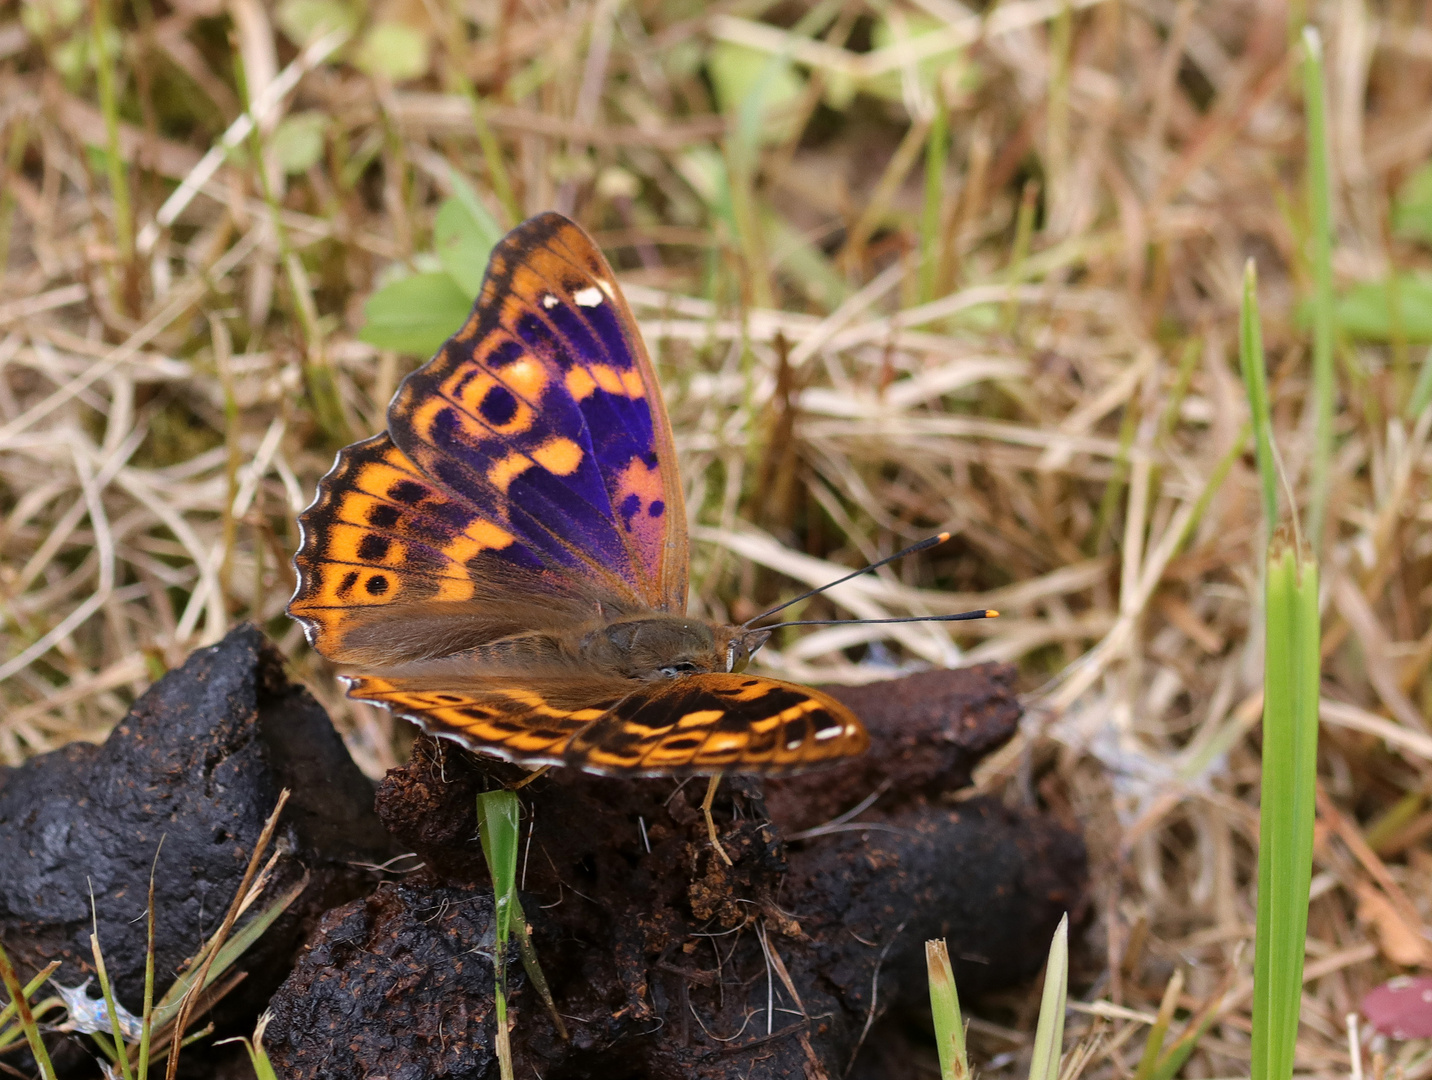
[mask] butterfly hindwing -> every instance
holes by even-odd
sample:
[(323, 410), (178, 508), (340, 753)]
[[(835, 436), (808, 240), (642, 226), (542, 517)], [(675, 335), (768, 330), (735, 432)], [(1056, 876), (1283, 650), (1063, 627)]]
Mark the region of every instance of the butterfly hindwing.
[(405, 379), (388, 413), (394, 441), (428, 477), (486, 510), (545, 564), (642, 607), (684, 611), (687, 570), (685, 516), (668, 421), (657, 382), (634, 321), (600, 252), (579, 227), (557, 214), (543, 214), (519, 226), (496, 247), (469, 322), (428, 363)]
[(366, 676), (349, 679), (351, 696), (387, 707), (422, 726), (429, 733), (454, 739), (471, 750), (531, 765), (554, 764), (614, 775), (701, 775), (724, 772), (779, 774), (805, 770), (865, 752), (869, 738), (863, 726), (845, 706), (818, 690), (745, 674), (708, 673), (665, 681), (641, 682), (627, 690), (602, 683), (586, 700), (574, 701), (536, 681), (502, 686), (491, 681), (458, 688), (433, 688), (425, 679)]

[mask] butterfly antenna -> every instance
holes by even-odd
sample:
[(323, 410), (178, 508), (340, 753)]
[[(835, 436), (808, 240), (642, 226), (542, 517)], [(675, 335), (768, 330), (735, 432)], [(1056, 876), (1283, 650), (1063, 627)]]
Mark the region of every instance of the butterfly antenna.
[[(941, 544), (950, 538), (951, 532), (942, 532), (903, 549), (887, 557), (837, 579), (803, 593), (745, 621), (742, 626), (747, 627), (756, 622), (812, 596), (905, 557)], [(970, 618), (977, 617), (972, 613), (967, 613), (960, 618)], [(799, 623), (782, 623), (781, 625), (807, 625)], [(943, 616), (937, 618), (946, 619), (952, 618)]]
[(819, 620), (807, 620), (780, 622), (763, 629), (773, 629), (779, 627), (800, 626), (861, 625), (902, 623), (967, 621), (999, 617), (999, 612), (992, 609), (979, 609), (956, 614), (870, 619)]

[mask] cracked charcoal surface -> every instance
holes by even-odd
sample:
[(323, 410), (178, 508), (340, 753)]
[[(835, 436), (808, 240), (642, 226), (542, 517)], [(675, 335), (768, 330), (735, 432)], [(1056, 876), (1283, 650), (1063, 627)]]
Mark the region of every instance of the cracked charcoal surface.
[(356, 768), (320, 705), (283, 675), (282, 659), (252, 626), (239, 626), (215, 646), (198, 651), (144, 694), (102, 745), (74, 744), (0, 773), (0, 939), (25, 974), (56, 958), (64, 962), (56, 977), (71, 986), (92, 973), (90, 887), (93, 882), (101, 945), (121, 1002), (137, 1013), (142, 1001), (145, 929), (144, 913), (151, 866), (163, 836), (156, 873), (157, 993), (162, 993), (180, 962), (217, 928), (236, 890), (262, 826), (285, 785), (293, 792), (275, 841), (286, 850), (266, 899), (310, 872), (307, 890), (238, 965), (250, 976), (226, 1004), (228, 1013), (248, 1024), (287, 972), (295, 951), (324, 910), (374, 888), (375, 877), (350, 862), (380, 862), (392, 853), (392, 844), (372, 810), (373, 785)]
[[(736, 862), (728, 869), (709, 851), (698, 807), (705, 781), (617, 780), (557, 769), (524, 788), (523, 900), (538, 953), (573, 1038), (564, 1044), (530, 989), (516, 989), (511, 1006), (517, 1073), (552, 1080), (634, 1080), (841, 1077), (848, 1070), (870, 1013), (878, 969), (877, 1015), (901, 1006), (904, 992), (924, 1008), (923, 940), (947, 936), (962, 988), (970, 992), (1017, 983), (1038, 972), (1059, 916), (1083, 911), (1086, 868), (1082, 840), (1044, 817), (980, 800), (946, 806), (937, 797), (966, 783), (973, 763), (1011, 736), (1019, 718), (1010, 668), (987, 666), (835, 691), (863, 716), (874, 737), (868, 758), (808, 778), (724, 780), (716, 807), (723, 843)], [(316, 1063), (343, 1061), (339, 1075), (399, 1076), (398, 1066), (472, 1080), (497, 1074), (476, 1051), (490, 1025), (491, 968), (466, 966), (473, 996), (447, 1012), (459, 980), (436, 963), (400, 978), (398, 957), (480, 955), (488, 938), (480, 899), (490, 887), (476, 840), (475, 795), (525, 773), (424, 737), (408, 766), (391, 772), (379, 789), (377, 811), (404, 849), (418, 852), (423, 868), (328, 916), (275, 1001), (270, 1040), (279, 1074), (292, 1080), (323, 1075)], [(783, 837), (849, 809), (883, 786), (883, 794), (859, 819), (868, 826), (788, 844)]]

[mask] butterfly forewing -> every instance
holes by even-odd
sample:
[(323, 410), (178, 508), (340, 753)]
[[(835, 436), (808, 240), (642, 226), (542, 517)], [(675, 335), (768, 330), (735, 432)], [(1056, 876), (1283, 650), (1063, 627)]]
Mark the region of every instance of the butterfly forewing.
[(425, 473), (476, 504), (501, 508), (503, 523), (546, 564), (650, 608), (684, 611), (687, 560), (683, 504), (668, 422), (651, 365), (608, 265), (583, 231), (557, 214), (544, 214), (520, 226), (497, 246), (470, 321), (429, 363), (405, 379), (388, 414), (393, 440)]

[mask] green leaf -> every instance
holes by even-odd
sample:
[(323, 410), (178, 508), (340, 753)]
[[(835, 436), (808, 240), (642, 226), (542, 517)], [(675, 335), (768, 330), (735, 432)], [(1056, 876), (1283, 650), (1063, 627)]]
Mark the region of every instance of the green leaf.
[(503, 231), (471, 185), (454, 169), (450, 174), (454, 189), (454, 196), (442, 203), (434, 223), (434, 247), (443, 267), (460, 287), (473, 299), (478, 295), (492, 249), (503, 235)]
[(777, 143), (785, 141), (794, 135), (799, 118), (793, 115), (770, 117), (786, 106), (793, 105), (804, 91), (806, 79), (796, 71), (788, 58), (745, 46), (722, 41), (713, 45), (706, 65), (722, 112), (740, 118), (742, 142)]
[(305, 111), (292, 114), (284, 118), (276, 128), (270, 140), (270, 146), (280, 165), (286, 173), (291, 175), (305, 172), (322, 158), (324, 147), (324, 139), (328, 124), (327, 115), (316, 111)]
[(427, 72), (429, 61), (428, 38), (420, 31), (404, 23), (386, 20), (375, 25), (366, 33), (354, 56), (354, 63), (367, 74), (384, 76), (396, 83), (419, 77)]
[(292, 42), (299, 45), (305, 45), (323, 34), (336, 30), (343, 30), (351, 34), (357, 29), (359, 22), (359, 11), (341, 0), (285, 0), (279, 5), (276, 15), (278, 25)]
[[(1359, 284), (1338, 298), (1335, 304), (1335, 320), (1340, 329), (1351, 337), (1368, 341), (1387, 342), (1392, 340), (1394, 327), (1398, 327), (1407, 342), (1432, 342), (1432, 276), (1424, 272), (1398, 274), (1394, 291), (1390, 292), (1386, 281)], [(1392, 306), (1394, 295), (1399, 309), (1395, 313)], [(1302, 313), (1305, 318), (1308, 310), (1306, 306)]]
[(1392, 212), (1392, 226), (1396, 235), (1432, 242), (1432, 164), (1427, 164), (1405, 181), (1394, 200)]
[[(919, 60), (914, 65), (917, 82), (928, 92), (933, 91), (938, 80), (951, 87), (973, 89), (977, 82), (978, 71), (967, 63), (963, 48), (950, 48)], [(881, 18), (872, 29), (872, 44), (878, 49), (894, 45), (902, 41), (913, 42), (928, 34), (947, 29), (947, 23), (917, 12), (908, 12), (903, 17), (903, 27), (899, 27), (888, 18)], [(862, 81), (857, 88), (890, 102), (903, 103), (905, 98), (903, 71), (891, 70)]]
[(424, 357), (431, 356), (467, 319), (471, 305), (471, 298), (451, 275), (444, 271), (412, 275), (389, 284), (372, 295), (363, 308), (367, 321), (359, 334), (360, 339), (377, 347)]

